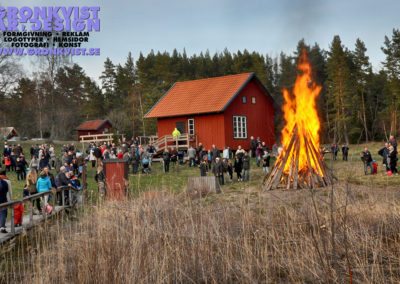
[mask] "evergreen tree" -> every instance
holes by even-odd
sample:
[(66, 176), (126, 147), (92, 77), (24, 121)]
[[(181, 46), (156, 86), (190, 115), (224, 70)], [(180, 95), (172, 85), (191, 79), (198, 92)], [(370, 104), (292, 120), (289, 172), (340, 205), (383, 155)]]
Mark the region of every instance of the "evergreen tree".
[(392, 38), (390, 39), (385, 35), (384, 47), (382, 47), (382, 50), (386, 56), (384, 63), (383, 61), (384, 68), (388, 75), (388, 92), (390, 93), (386, 98), (386, 103), (387, 107), (386, 110), (390, 116), (390, 133), (395, 135), (397, 134), (399, 110), (400, 104), (400, 30), (393, 29)]
[(343, 137), (346, 144), (349, 144), (349, 130), (347, 125), (351, 117), (349, 113), (349, 109), (351, 105), (351, 98), (353, 90), (352, 87), (350, 69), (348, 63), (348, 51), (343, 47), (339, 36), (334, 36), (332, 43), (331, 43), (327, 61), (327, 73), (328, 77), (325, 85), (327, 92), (328, 114), (328, 126), (331, 131), (333, 131), (333, 139), (334, 143), (339, 143)]

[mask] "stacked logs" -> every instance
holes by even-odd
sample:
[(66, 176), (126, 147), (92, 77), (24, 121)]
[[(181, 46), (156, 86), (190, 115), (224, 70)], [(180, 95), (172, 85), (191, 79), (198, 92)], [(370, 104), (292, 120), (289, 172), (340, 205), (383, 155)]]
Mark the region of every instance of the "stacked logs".
[[(309, 135), (299, 133), (296, 125), (292, 132), (290, 143), (282, 150), (283, 157), (279, 157), (270, 174), (265, 176), (263, 184), (266, 190), (270, 190), (278, 188), (291, 189), (297, 189), (304, 188), (313, 189), (319, 187), (326, 187), (333, 184), (335, 178), (331, 172), (326, 166), (321, 151), (317, 149), (312, 141), (310, 133), (308, 133)], [(300, 151), (306, 151), (307, 163), (307, 167), (299, 170), (299, 163)], [(288, 173), (284, 171), (285, 167), (289, 162), (290, 164)], [(300, 135), (303, 135), (303, 144), (302, 146), (300, 140)], [(314, 167), (311, 166), (313, 161)]]

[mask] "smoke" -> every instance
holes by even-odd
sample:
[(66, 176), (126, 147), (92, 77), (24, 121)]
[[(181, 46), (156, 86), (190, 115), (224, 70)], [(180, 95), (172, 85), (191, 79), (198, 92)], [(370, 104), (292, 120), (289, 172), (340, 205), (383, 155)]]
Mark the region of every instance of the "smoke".
[(281, 2), (281, 21), (276, 25), (281, 31), (282, 38), (295, 38), (298, 40), (302, 38), (312, 38), (316, 31), (321, 27), (320, 23), (324, 22), (329, 12), (328, 2), (316, 0), (304, 0), (300, 1), (296, 0), (287, 0)]

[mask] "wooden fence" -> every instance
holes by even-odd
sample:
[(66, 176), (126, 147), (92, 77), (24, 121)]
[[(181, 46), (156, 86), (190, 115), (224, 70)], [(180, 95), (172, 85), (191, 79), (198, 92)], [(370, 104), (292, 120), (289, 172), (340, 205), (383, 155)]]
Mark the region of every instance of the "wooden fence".
[[(16, 235), (16, 230), (14, 222), (14, 208), (16, 205), (23, 204), (27, 202), (31, 203), (30, 204), (29, 215), (29, 225), (24, 227), (30, 228), (34, 226), (34, 218), (33, 209), (34, 211), (33, 201), (42, 198), (42, 197), (52, 195), (52, 200), (53, 210), (57, 209), (56, 208), (56, 204), (57, 194), (58, 193), (62, 194), (62, 205), (58, 207), (57, 212), (61, 211), (68, 207), (72, 207), (73, 192), (83, 192), (83, 190), (77, 190), (71, 187), (66, 186), (60, 187), (54, 190), (47, 191), (35, 194), (16, 200), (5, 203), (0, 204), (0, 210), (6, 210), (11, 209), (11, 217), (10, 221), (11, 233), (4, 235), (0, 236), (0, 243), (1, 243), (10, 239)], [(69, 202), (68, 206), (65, 204), (64, 192), (68, 192)], [(43, 215), (44, 219), (48, 217), (48, 215)]]

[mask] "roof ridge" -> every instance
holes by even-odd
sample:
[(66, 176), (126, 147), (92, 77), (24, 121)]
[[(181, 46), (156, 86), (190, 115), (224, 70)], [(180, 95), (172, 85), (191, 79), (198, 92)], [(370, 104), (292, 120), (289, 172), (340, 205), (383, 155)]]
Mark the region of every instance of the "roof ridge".
[(245, 75), (250, 75), (255, 72), (245, 72), (247, 73), (242, 73), (226, 75), (212, 77), (196, 79), (192, 79), (184, 81), (177, 81), (174, 83), (179, 83), (192, 82), (197, 81), (208, 80), (220, 78), (232, 77), (236, 76)]

